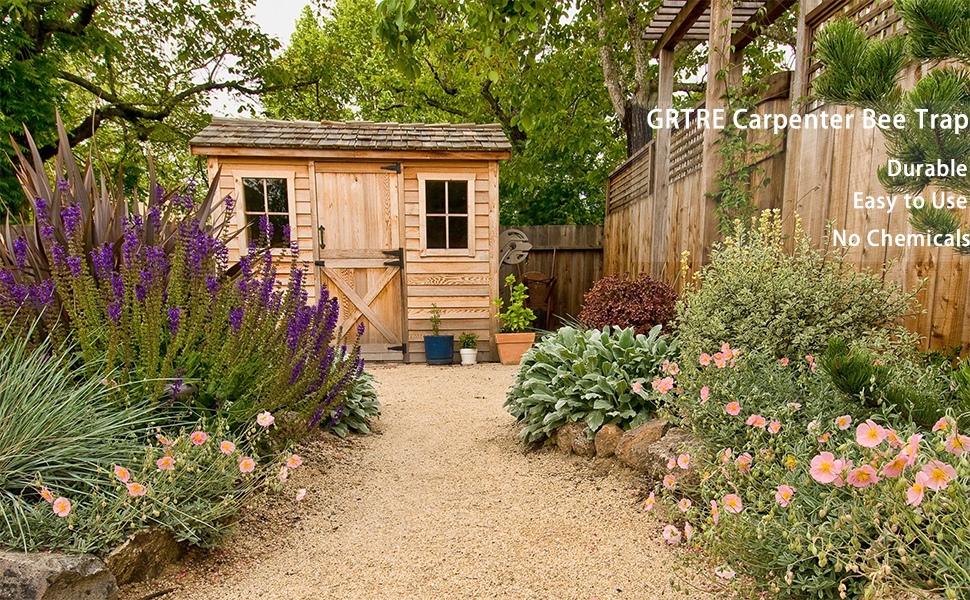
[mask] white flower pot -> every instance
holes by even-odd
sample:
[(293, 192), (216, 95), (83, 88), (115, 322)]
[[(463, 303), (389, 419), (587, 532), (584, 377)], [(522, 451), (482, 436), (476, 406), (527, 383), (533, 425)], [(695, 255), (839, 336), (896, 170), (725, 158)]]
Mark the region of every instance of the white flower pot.
[(471, 349), (465, 348), (460, 349), (461, 361), (461, 365), (473, 365), (477, 364), (477, 358), (478, 350), (474, 348)]

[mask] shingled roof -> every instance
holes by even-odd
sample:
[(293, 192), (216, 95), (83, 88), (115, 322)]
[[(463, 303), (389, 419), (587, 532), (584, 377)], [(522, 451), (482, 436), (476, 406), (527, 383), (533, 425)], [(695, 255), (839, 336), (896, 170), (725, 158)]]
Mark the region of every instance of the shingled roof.
[(456, 151), (488, 151), (505, 152), (511, 150), (511, 144), (499, 124), (473, 124), (378, 123), (362, 121), (339, 122), (327, 121), (294, 121), (247, 119), (213, 118), (211, 123), (192, 139), (190, 145), (197, 147), (233, 147), (344, 150), (433, 150)]

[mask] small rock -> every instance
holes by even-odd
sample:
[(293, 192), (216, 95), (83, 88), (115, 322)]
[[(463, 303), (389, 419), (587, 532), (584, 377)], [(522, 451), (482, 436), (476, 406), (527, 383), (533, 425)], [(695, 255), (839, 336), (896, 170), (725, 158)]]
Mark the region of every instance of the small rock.
[(585, 438), (588, 425), (584, 422), (568, 422), (558, 429), (556, 435), (557, 444), (560, 450), (565, 453), (569, 453), (574, 450), (574, 440), (581, 435)]
[(119, 592), (115, 578), (102, 561), (91, 555), (68, 555), (41, 553), (26, 554), (11, 552), (0, 552), (0, 599), (21, 600), (114, 600)]
[(647, 465), (646, 447), (661, 439), (668, 425), (662, 419), (654, 419), (624, 433), (615, 449), (615, 454), (624, 465), (639, 470), (645, 470)]
[(601, 458), (607, 458), (614, 454), (618, 444), (624, 433), (623, 429), (614, 424), (608, 424), (602, 426), (596, 434), (595, 439), (595, 451), (597, 456)]
[(185, 545), (178, 542), (171, 532), (158, 528), (153, 528), (133, 533), (124, 543), (111, 551), (105, 559), (107, 567), (114, 575), (119, 585), (151, 580), (160, 575), (164, 567), (175, 562), (181, 558), (185, 550)]
[(578, 455), (586, 457), (593, 457), (596, 452), (594, 440), (588, 437), (589, 428), (587, 427), (575, 436), (572, 441), (572, 451)]

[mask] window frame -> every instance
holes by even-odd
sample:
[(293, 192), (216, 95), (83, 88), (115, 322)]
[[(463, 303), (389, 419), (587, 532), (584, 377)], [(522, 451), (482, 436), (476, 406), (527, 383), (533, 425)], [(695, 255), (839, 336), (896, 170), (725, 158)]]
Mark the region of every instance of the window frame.
[[(291, 169), (280, 168), (282, 169), (265, 168), (261, 169), (249, 169), (243, 170), (233, 169), (233, 173), (236, 203), (232, 222), (242, 231), (238, 237), (240, 253), (245, 254), (248, 250), (249, 233), (246, 220), (246, 212), (243, 179), (286, 179), (288, 221), (291, 232), (291, 239), (298, 239), (297, 227), (295, 181), (295, 172)], [(269, 249), (275, 254), (281, 254), (288, 249), (282, 246)], [(264, 207), (266, 201), (264, 196)]]
[[(475, 219), (476, 214), (475, 191), (475, 182), (478, 175), (474, 173), (438, 172), (417, 173), (419, 197), (419, 214), (420, 248), (421, 256), (465, 256), (474, 257), (476, 252)], [(427, 209), (426, 186), (427, 181), (465, 181), (467, 186), (467, 197), (468, 241), (467, 248), (429, 248), (427, 240), (428, 229), (427, 224)]]

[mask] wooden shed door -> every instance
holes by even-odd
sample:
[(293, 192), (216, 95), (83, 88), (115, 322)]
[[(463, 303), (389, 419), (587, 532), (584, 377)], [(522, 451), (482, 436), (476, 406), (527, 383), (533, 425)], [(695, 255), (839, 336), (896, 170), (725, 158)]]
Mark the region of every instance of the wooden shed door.
[(401, 248), (398, 200), (398, 173), (385, 171), (378, 165), (370, 172), (345, 173), (317, 172), (316, 181), (319, 257), (317, 263), (322, 282), (339, 301), (341, 310), (341, 325), (346, 332), (362, 322), (366, 325), (361, 347), (365, 360), (401, 361), (404, 357), (404, 323), (402, 289), (403, 253)]

